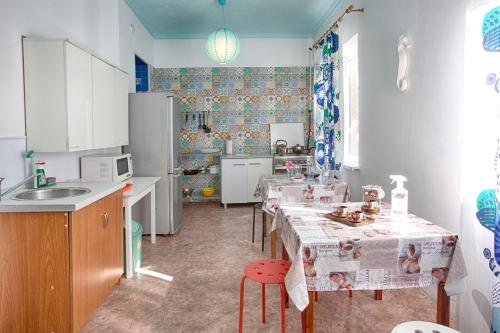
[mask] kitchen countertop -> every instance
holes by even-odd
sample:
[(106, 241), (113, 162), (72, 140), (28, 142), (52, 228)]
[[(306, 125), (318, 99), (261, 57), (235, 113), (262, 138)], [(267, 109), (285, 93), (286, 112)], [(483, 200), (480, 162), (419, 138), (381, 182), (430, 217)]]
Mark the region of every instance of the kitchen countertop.
[(262, 158), (272, 158), (274, 154), (268, 153), (264, 154), (231, 154), (233, 155), (224, 154), (222, 155), (222, 159), (243, 159)]
[(20, 200), (12, 199), (15, 195), (21, 192), (34, 190), (32, 189), (20, 188), (7, 196), (2, 198), (0, 202), (0, 212), (47, 212), (70, 211), (76, 211), (87, 206), (104, 197), (124, 187), (126, 183), (94, 182), (90, 182), (77, 181), (73, 182), (62, 182), (44, 189), (56, 188), (75, 187), (89, 188), (91, 192), (83, 195), (56, 199), (44, 200)]

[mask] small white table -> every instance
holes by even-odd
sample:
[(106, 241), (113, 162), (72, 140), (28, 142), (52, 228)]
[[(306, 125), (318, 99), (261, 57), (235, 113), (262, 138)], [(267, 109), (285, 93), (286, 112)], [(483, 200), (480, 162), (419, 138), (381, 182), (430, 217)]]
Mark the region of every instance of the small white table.
[(151, 243), (156, 243), (156, 224), (155, 201), (155, 184), (162, 178), (158, 177), (132, 177), (128, 182), (134, 183), (131, 189), (124, 193), (124, 200), (123, 205), (125, 209), (124, 220), (125, 218), (125, 249), (126, 265), (125, 270), (126, 274), (126, 278), (132, 278), (133, 274), (132, 242), (132, 206), (148, 194), (150, 194), (150, 207), (151, 211), (150, 215), (151, 221), (150, 220), (151, 228)]

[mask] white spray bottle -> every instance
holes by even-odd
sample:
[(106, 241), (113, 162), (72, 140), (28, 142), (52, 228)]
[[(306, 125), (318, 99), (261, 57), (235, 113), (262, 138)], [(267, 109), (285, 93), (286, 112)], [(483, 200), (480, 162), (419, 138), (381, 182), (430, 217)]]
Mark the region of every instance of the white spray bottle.
[(396, 187), (392, 190), (391, 195), (391, 216), (407, 216), (408, 212), (408, 191), (404, 187), (404, 182), (407, 181), (407, 178), (401, 175), (390, 175), (391, 184), (396, 182)]

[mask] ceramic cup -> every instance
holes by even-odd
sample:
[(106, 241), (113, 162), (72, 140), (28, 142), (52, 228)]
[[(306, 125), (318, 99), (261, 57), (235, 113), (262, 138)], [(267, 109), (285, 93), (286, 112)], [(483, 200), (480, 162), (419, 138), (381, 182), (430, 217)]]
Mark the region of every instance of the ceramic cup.
[(352, 241), (353, 247), (357, 249), (360, 248), (361, 244), (361, 239), (359, 238), (356, 238), (352, 239)]
[(365, 215), (362, 211), (358, 210), (351, 212), (351, 218), (354, 222), (358, 222), (362, 221), (365, 217)]
[(349, 211), (347, 206), (339, 206), (336, 208), (336, 212), (337, 216), (342, 217), (344, 217), (348, 215)]
[(352, 243), (345, 243), (342, 248), (343, 251), (345, 255), (346, 256), (348, 257), (352, 255), (353, 249), (354, 247)]
[(375, 200), (371, 200), (366, 203), (366, 208), (369, 209), (376, 209), (378, 205), (377, 206), (377, 201)]

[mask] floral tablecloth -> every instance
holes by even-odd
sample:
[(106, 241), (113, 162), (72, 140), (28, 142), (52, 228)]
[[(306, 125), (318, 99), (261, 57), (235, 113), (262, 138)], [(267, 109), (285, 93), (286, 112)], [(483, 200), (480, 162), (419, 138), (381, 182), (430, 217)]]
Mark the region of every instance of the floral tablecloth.
[(263, 201), (263, 209), (269, 213), (274, 214), (279, 206), (284, 204), (301, 203), (335, 203), (346, 202), (350, 200), (349, 188), (347, 183), (337, 181), (329, 184), (322, 184), (318, 179), (310, 180), (305, 179), (298, 182), (288, 180), (288, 176), (284, 175), (272, 175), (270, 176), (261, 176), (254, 194), (256, 197), (260, 196)]
[[(290, 297), (299, 310), (305, 309), (308, 304), (308, 291), (365, 290), (391, 289), (421, 287), (436, 285), (441, 281), (446, 281), (445, 289), (450, 296), (465, 292), (464, 279), (467, 273), (463, 256), (457, 235), (421, 218), (411, 215), (407, 217), (391, 217), (389, 209), (383, 208), (373, 224), (357, 227), (351, 227), (326, 217), (326, 213), (333, 211), (335, 205), (298, 204), (279, 206), (272, 228), (281, 228), (281, 238), (292, 262), (290, 270), (286, 277), (286, 287)], [(359, 208), (361, 203), (348, 203), (351, 209)]]

